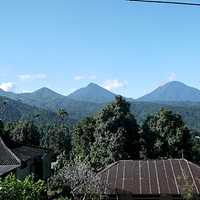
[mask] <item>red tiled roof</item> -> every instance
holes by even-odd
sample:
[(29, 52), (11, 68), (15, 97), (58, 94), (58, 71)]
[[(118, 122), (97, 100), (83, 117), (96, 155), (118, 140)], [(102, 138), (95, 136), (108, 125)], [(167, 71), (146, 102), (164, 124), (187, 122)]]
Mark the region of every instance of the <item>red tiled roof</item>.
[(183, 175), (183, 169), (189, 177), (189, 182), (194, 184), (194, 194), (200, 194), (200, 166), (190, 162), (184, 159), (169, 159), (167, 160), (121, 160), (110, 165), (102, 169), (97, 173), (100, 177), (100, 181), (108, 183), (109, 187), (106, 188), (104, 192), (106, 194), (127, 194), (146, 195), (171, 194), (178, 195), (182, 193), (180, 187), (183, 183), (176, 178)]

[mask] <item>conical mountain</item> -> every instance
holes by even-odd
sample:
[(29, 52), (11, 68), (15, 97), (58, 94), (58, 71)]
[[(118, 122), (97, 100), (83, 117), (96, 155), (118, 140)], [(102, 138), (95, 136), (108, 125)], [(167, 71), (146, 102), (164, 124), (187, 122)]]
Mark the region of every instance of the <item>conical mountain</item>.
[(34, 92), (29, 94), (29, 96), (33, 98), (33, 97), (37, 98), (35, 97), (44, 98), (53, 98), (64, 97), (64, 96), (57, 93), (48, 88), (44, 87)]
[(173, 81), (159, 87), (155, 90), (152, 92), (140, 98), (138, 98), (138, 100), (151, 101), (190, 101), (195, 102), (200, 101), (200, 90), (196, 89), (197, 88), (190, 87), (180, 82), (177, 81)]
[(88, 86), (77, 90), (69, 95), (67, 97), (74, 100), (90, 102), (102, 103), (107, 102), (113, 101), (116, 95), (116, 94), (113, 93), (103, 88), (96, 84), (92, 83), (91, 82)]

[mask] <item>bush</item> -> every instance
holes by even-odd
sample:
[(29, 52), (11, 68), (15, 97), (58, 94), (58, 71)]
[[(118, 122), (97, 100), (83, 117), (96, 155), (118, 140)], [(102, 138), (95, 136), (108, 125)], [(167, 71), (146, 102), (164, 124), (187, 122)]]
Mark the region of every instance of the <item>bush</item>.
[(40, 180), (36, 182), (34, 182), (34, 174), (32, 173), (31, 175), (27, 176), (25, 180), (24, 181), (20, 181), (20, 180), (16, 178), (16, 176), (11, 173), (3, 180), (0, 177), (0, 200), (40, 200), (45, 199), (47, 198), (41, 195), (45, 193), (46, 187), (44, 186), (44, 182)]

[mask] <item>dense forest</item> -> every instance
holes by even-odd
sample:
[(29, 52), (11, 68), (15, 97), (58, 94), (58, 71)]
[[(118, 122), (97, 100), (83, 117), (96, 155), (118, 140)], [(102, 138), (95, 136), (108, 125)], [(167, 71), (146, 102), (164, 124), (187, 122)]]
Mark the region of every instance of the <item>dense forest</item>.
[[(110, 103), (100, 103), (84, 102), (65, 99), (61, 102), (60, 98), (42, 102), (42, 100), (38, 100), (35, 102), (41, 102), (34, 105), (25, 104), (20, 100), (16, 101), (8, 98), (0, 96), (0, 114), (0, 118), (6, 123), (11, 121), (14, 122), (18, 122), (26, 120), (32, 120), (39, 125), (50, 124), (58, 123), (59, 121), (56, 114), (60, 108), (66, 109), (68, 113), (68, 118), (67, 116), (68, 123), (74, 125), (80, 122), (87, 116), (96, 116), (105, 105)], [(191, 130), (196, 131), (200, 131), (200, 102), (158, 102), (136, 101), (130, 101), (130, 111), (135, 117), (139, 125), (142, 125), (148, 115), (156, 114), (157, 110), (162, 107), (168, 110), (169, 109), (173, 111), (173, 113), (179, 113), (182, 117), (184, 122), (186, 122), (186, 126)], [(3, 103), (6, 101), (6, 104)], [(43, 104), (43, 106), (40, 105)]]

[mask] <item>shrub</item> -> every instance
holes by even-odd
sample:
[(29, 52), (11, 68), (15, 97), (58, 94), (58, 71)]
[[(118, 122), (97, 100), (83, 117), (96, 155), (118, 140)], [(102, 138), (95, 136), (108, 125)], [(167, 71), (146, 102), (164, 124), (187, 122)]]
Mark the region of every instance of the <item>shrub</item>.
[(46, 198), (43, 196), (42, 195), (46, 189), (44, 185), (44, 182), (40, 180), (36, 182), (34, 182), (34, 174), (32, 173), (31, 175), (27, 176), (25, 180), (24, 181), (20, 181), (20, 180), (16, 178), (16, 176), (11, 173), (3, 180), (0, 177), (0, 200), (41, 200)]

